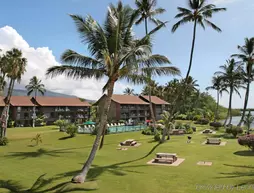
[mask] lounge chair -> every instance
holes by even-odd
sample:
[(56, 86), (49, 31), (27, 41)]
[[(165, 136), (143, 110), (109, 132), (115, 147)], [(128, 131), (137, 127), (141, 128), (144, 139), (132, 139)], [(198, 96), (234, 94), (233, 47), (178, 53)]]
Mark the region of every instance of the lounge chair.
[(121, 123), (118, 123), (118, 126), (121, 126)]
[(110, 124), (107, 124), (107, 127), (110, 127)]

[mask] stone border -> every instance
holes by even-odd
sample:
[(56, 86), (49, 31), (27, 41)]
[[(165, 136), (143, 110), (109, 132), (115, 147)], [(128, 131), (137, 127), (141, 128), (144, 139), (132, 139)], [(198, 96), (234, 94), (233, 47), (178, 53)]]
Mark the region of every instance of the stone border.
[(207, 141), (205, 141), (201, 144), (204, 145), (217, 146), (224, 146), (228, 143), (226, 142), (225, 141), (220, 143), (219, 145), (213, 144), (207, 144)]
[(198, 164), (196, 165), (207, 166), (212, 166), (212, 162), (204, 161), (200, 161), (196, 163)]
[(153, 165), (166, 166), (171, 166), (175, 167), (179, 166), (182, 162), (184, 162), (185, 159), (181, 158), (178, 158), (176, 162), (175, 160), (175, 162), (171, 164), (161, 163), (154, 163), (154, 159), (153, 159), (146, 163), (149, 165)]

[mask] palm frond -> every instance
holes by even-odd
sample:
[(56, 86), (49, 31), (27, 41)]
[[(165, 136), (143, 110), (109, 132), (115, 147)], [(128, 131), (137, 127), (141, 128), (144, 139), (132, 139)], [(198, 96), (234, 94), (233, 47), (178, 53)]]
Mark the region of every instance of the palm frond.
[(213, 23), (206, 19), (204, 19), (204, 21), (207, 25), (211, 27), (218, 32), (219, 32), (223, 31)]

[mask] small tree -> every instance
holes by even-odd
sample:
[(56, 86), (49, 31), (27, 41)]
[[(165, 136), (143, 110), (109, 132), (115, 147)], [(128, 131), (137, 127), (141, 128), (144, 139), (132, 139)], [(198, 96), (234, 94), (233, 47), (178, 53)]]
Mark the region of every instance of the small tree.
[(74, 124), (68, 124), (66, 128), (66, 133), (70, 135), (70, 137), (75, 137), (78, 129), (76, 125)]
[(54, 122), (54, 124), (58, 126), (59, 126), (59, 131), (64, 132), (66, 131), (66, 127), (68, 124), (69, 123), (65, 120), (60, 120), (60, 119)]
[(174, 129), (174, 125), (172, 121), (171, 123), (171, 117), (169, 112), (165, 111), (164, 111), (162, 115), (161, 114), (162, 119), (161, 121), (164, 126), (163, 131), (162, 140), (161, 138), (161, 143), (164, 143), (165, 142), (165, 138), (167, 134), (168, 136), (168, 141), (170, 138), (170, 134), (169, 136), (170, 130)]
[(226, 133), (231, 134), (236, 138), (238, 134), (242, 134), (243, 133), (243, 129), (241, 127), (235, 126), (229, 125), (231, 126), (226, 127)]
[(254, 121), (254, 116), (252, 116), (250, 110), (249, 112), (244, 118), (244, 124), (247, 128), (248, 135), (250, 133), (250, 129), (251, 125)]

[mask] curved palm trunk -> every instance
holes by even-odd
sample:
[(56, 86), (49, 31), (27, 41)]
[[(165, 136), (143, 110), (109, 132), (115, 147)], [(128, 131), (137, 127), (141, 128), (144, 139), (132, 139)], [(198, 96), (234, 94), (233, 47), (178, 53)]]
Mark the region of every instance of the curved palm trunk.
[(113, 81), (109, 84), (108, 91), (108, 92), (106, 100), (104, 104), (103, 110), (101, 115), (100, 122), (98, 126), (98, 129), (96, 137), (91, 151), (89, 156), (82, 169), (81, 173), (76, 176), (75, 175), (72, 179), (72, 182), (77, 183), (83, 183), (86, 179), (87, 174), (95, 157), (96, 153), (98, 149), (101, 137), (103, 133), (104, 127), (107, 121), (108, 113), (110, 107), (115, 81)]
[(249, 96), (250, 86), (251, 81), (250, 77), (250, 73), (248, 76), (248, 81), (246, 91), (244, 105), (243, 112), (240, 120), (238, 124), (238, 126), (241, 126), (245, 116), (248, 103)]
[(218, 115), (219, 103), (219, 97), (220, 99), (219, 94), (220, 94), (218, 90), (217, 93), (217, 102), (215, 114), (214, 121), (215, 123), (218, 119)]
[(232, 98), (233, 92), (233, 88), (231, 88), (231, 90), (229, 102), (229, 123), (227, 124), (231, 124), (232, 120)]
[(189, 77), (192, 65), (194, 50), (195, 46), (196, 32), (196, 28), (197, 22), (195, 19), (194, 23), (193, 36), (192, 45), (190, 57), (189, 67), (186, 75), (185, 81), (187, 81), (188, 77)]
[(231, 109), (232, 95), (233, 90), (234, 89), (230, 88), (230, 92), (229, 101), (229, 105), (226, 119), (225, 120), (223, 126), (226, 126), (228, 119), (229, 118), (231, 113)]

